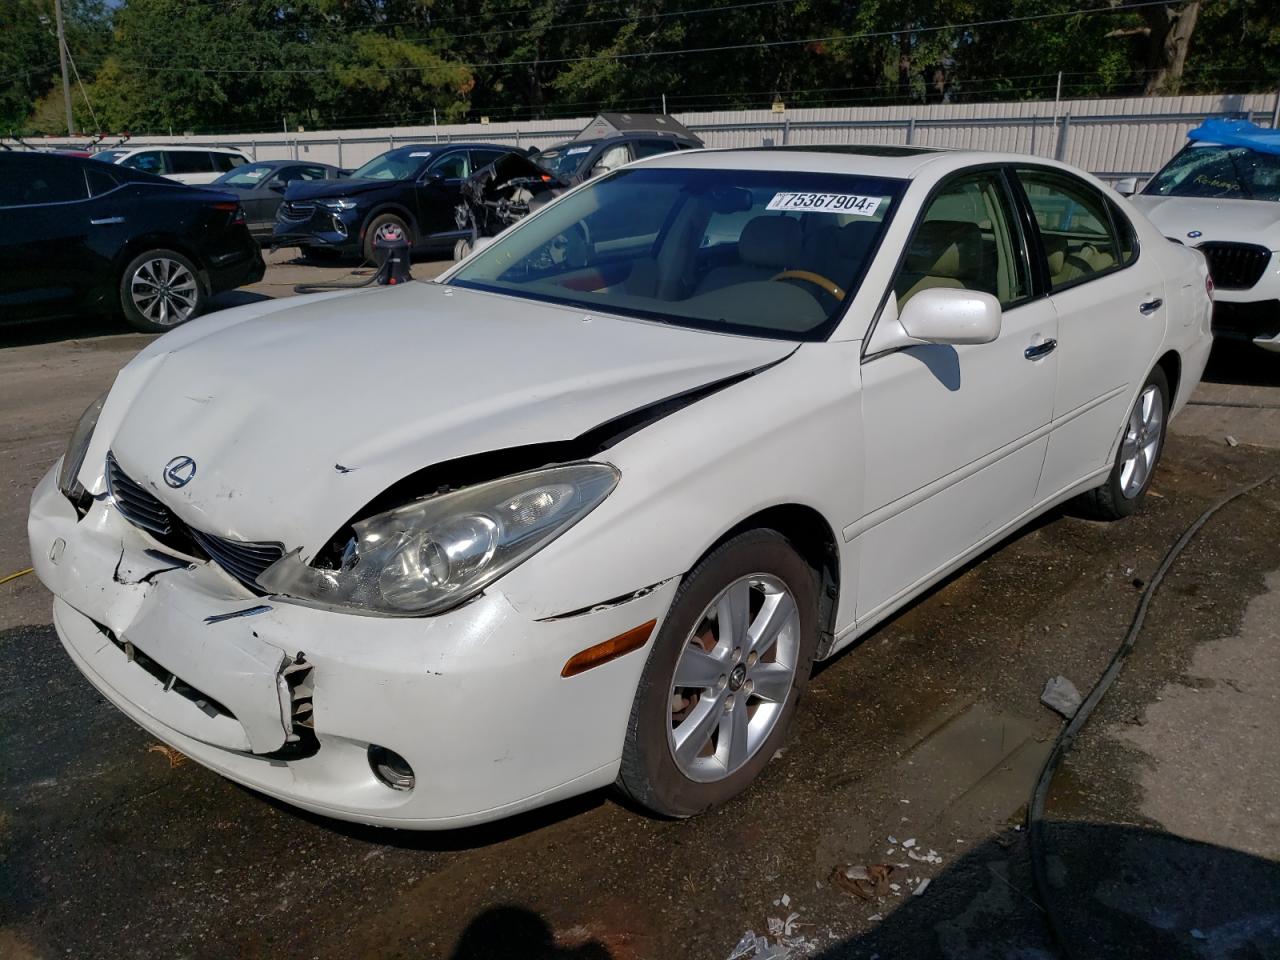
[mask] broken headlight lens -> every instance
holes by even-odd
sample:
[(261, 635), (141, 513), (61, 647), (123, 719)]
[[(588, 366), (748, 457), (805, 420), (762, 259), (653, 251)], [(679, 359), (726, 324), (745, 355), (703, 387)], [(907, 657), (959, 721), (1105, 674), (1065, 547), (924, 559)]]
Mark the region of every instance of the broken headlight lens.
[(76, 426), (60, 465), (57, 477), (58, 488), (65, 496), (74, 501), (79, 500), (85, 491), (79, 482), (78, 477), (107, 395), (105, 392), (85, 410)]
[(304, 564), (295, 550), (260, 574), (256, 583), (267, 592), (312, 604), (372, 615), (413, 616), (435, 614), (461, 603), (550, 543), (595, 508), (614, 489), (620, 474), (610, 464), (580, 463), (530, 472), (421, 500), (353, 524), (355, 534), (336, 570)]

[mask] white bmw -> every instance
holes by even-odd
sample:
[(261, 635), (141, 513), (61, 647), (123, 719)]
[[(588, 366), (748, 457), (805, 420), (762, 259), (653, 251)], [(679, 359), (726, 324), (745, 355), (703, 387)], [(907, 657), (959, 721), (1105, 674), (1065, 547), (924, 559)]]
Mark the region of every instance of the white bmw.
[(1068, 167), (1029, 157), (870, 147), (695, 152), (654, 157), (575, 189), (459, 264), (439, 281), (252, 305), (198, 319), (148, 345), (79, 424), (66, 455), (35, 490), (28, 529), (36, 571), (53, 593), (56, 629), (72, 659), (101, 693), (156, 737), (235, 781), (321, 814), (401, 828), (444, 828), (484, 821), (611, 784), (662, 815), (694, 815), (743, 791), (781, 744), (812, 667), (1028, 519), (1074, 496), (1097, 517), (1122, 518), (1142, 502), (1171, 417), (1196, 385), (1211, 345), (1204, 257), (1167, 239), (1100, 183)]

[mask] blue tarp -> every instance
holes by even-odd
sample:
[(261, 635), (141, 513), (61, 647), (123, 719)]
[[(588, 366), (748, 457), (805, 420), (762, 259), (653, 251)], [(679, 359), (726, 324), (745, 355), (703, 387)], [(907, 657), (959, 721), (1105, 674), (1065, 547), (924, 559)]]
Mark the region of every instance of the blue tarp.
[(1200, 126), (1188, 131), (1188, 139), (1195, 141), (1205, 141), (1228, 146), (1245, 147), (1261, 153), (1280, 155), (1280, 130), (1260, 127), (1246, 120), (1215, 119), (1208, 119)]

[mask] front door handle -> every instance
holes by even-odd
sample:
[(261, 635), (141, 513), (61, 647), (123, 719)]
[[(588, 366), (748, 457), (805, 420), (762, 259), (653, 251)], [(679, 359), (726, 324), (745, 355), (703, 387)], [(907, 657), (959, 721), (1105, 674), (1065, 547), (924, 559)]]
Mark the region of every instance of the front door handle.
[(1144, 315), (1148, 315), (1160, 309), (1164, 301), (1160, 298), (1154, 298), (1139, 305), (1139, 312)]
[(1027, 347), (1024, 352), (1025, 359), (1036, 360), (1048, 355), (1056, 349), (1057, 345), (1057, 339), (1049, 338), (1040, 343)]
[(111, 217), (93, 219), (89, 220), (91, 225), (110, 225), (121, 224), (125, 222), (125, 218), (122, 216), (113, 216)]

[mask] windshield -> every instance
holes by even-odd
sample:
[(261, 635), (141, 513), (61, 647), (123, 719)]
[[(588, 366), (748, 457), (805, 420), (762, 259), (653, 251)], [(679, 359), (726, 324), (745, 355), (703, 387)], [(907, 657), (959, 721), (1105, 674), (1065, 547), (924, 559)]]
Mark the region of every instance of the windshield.
[(451, 277), (451, 284), (711, 330), (796, 340), (815, 340), (827, 337), (858, 288), (905, 185), (904, 181), (856, 176), (788, 172), (655, 168), (625, 169), (564, 196), (494, 241)]
[(248, 187), (253, 187), (272, 174), (274, 168), (268, 164), (252, 164), (242, 166), (219, 177), (215, 182), (220, 185), (228, 185)]
[(129, 152), (126, 150), (105, 150), (92, 155), (91, 159), (110, 163), (114, 163), (117, 159)]
[(419, 147), (409, 147), (389, 151), (380, 155), (357, 169), (352, 175), (352, 179), (403, 180), (414, 178), (430, 159), (433, 151)]
[(1280, 201), (1280, 156), (1260, 153), (1245, 147), (1230, 147), (1212, 144), (1192, 144), (1183, 148), (1152, 180), (1142, 193), (1146, 195)]
[(594, 144), (579, 144), (571, 143), (543, 151), (533, 157), (534, 162), (560, 179), (567, 180), (574, 175), (593, 148)]

